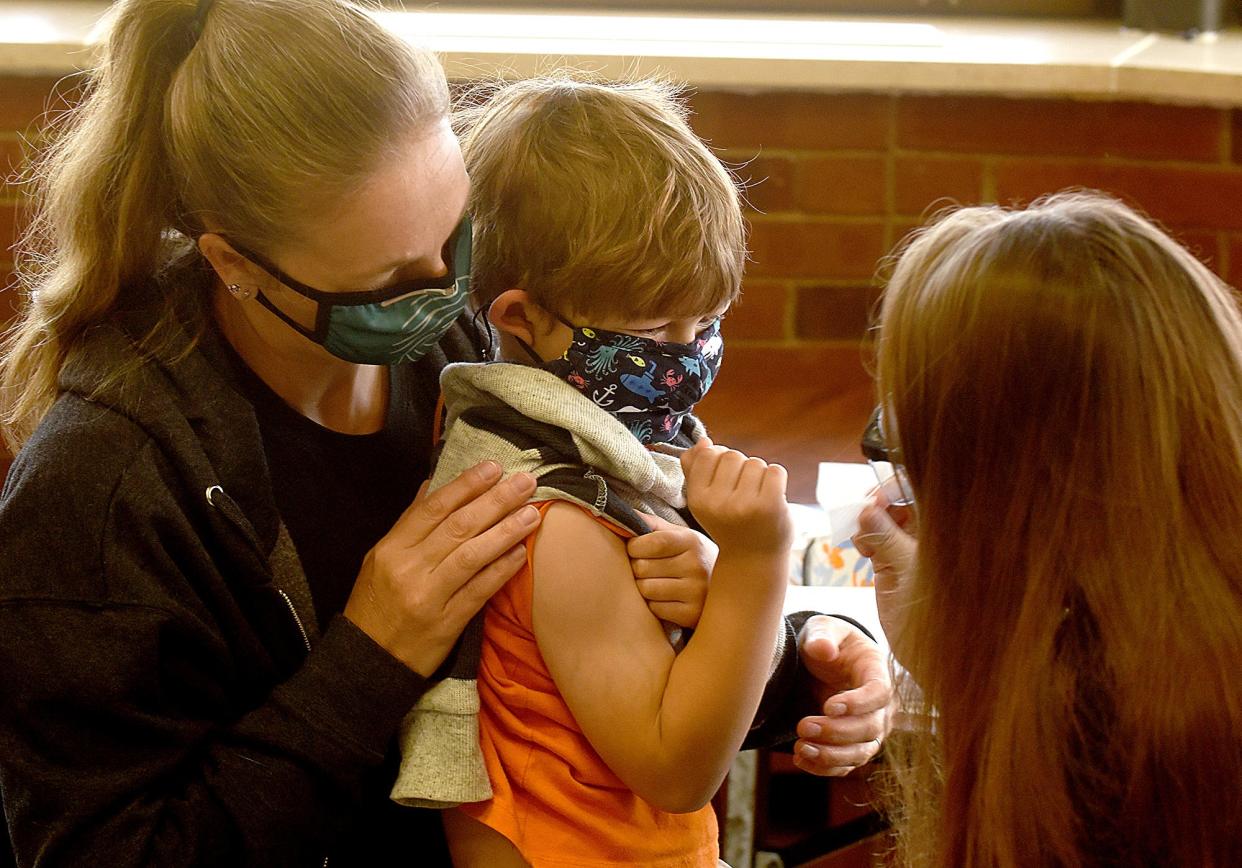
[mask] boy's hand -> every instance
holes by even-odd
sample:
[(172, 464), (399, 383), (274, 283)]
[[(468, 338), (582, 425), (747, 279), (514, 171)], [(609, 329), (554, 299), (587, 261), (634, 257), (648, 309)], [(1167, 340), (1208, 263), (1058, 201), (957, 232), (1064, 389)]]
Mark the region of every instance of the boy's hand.
[(656, 617), (684, 628), (694, 628), (698, 623), (707, 594), (708, 582), (718, 554), (718, 547), (705, 536), (691, 529), (645, 513), (640, 513), (653, 529), (651, 533), (631, 538), (626, 547), (639, 592), (646, 600), (649, 608)]
[(787, 554), (792, 540), (792, 526), (785, 497), (787, 474), (781, 465), (770, 465), (758, 458), (750, 458), (737, 451), (714, 445), (709, 439), (704, 438), (680, 456), (686, 478), (687, 503), (695, 517), (718, 545), (746, 551), (758, 555)]

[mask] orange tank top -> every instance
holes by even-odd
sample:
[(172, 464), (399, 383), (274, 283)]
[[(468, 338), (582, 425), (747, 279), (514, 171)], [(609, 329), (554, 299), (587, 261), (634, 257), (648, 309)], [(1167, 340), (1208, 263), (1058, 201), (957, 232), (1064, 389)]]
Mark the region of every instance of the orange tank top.
[[(650, 866), (654, 868), (694, 868), (718, 866), (717, 822), (711, 805), (684, 815), (658, 810), (630, 791), (600, 758), (581, 731), (557, 689), (537, 647), (532, 624), (533, 583), (532, 558), (536, 532), (526, 540), (527, 563), (490, 601), (486, 610), (478, 682), (481, 703), (480, 730), (482, 750), (494, 794), (491, 800), (461, 806), (465, 813), (508, 837), (532, 866)], [(631, 534), (597, 518), (601, 524), (624, 539)], [(536, 504), (544, 514), (551, 502)]]

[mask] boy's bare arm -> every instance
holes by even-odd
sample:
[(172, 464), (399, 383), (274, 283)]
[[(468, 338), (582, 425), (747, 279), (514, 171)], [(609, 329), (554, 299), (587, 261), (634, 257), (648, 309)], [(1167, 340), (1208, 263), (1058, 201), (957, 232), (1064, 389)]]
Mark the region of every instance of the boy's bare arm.
[(722, 542), (707, 601), (693, 640), (675, 657), (661, 628), (636, 589), (623, 542), (575, 506), (557, 503), (548, 510), (534, 552), (534, 626), (539, 647), (561, 692), (588, 739), (613, 771), (633, 790), (653, 805), (674, 811), (694, 810), (707, 802), (718, 787), (751, 722), (767, 678), (784, 589), (788, 543), (782, 470), (764, 486), (763, 464), (746, 464), (744, 456), (714, 447), (697, 470), (690, 468), (690, 500), (696, 515)]

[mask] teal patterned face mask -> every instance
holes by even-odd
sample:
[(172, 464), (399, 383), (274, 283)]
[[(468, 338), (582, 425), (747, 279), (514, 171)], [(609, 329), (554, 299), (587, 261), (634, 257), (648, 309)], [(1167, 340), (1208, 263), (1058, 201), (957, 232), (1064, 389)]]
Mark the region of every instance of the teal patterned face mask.
[(257, 300), (287, 324), (341, 359), (354, 363), (392, 365), (421, 358), (436, 344), (464, 309), (468, 300), (471, 251), (471, 225), (468, 217), (464, 217), (445, 245), (441, 258), (448, 266), (448, 273), (439, 277), (406, 281), (380, 290), (357, 292), (326, 292), (306, 285), (289, 276), (263, 257), (230, 242), (236, 251), (262, 268), (282, 284), (317, 303), (318, 307), (314, 328), (308, 329), (281, 311), (260, 291)]
[(617, 418), (643, 443), (663, 443), (672, 441), (680, 431), (683, 419), (706, 394), (718, 372), (723, 357), (723, 342), (718, 318), (701, 331), (692, 342), (685, 344), (669, 343), (622, 333), (564, 323), (574, 330), (573, 341), (562, 357), (540, 364), (544, 369), (567, 381), (597, 405)]

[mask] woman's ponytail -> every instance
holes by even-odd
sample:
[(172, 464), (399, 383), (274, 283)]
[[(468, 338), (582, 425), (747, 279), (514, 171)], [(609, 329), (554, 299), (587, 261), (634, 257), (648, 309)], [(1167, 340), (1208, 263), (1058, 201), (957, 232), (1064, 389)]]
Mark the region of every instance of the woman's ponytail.
[(176, 195), (163, 134), (168, 91), (177, 69), (193, 46), (197, 5), (195, 0), (133, 0), (117, 4), (102, 61), (87, 84), (83, 100), (54, 120), (51, 145), (29, 170), (33, 215), (17, 247), (18, 288), (26, 295), (23, 315), (0, 347), (3, 422), (6, 444), (15, 451), (27, 437), (56, 398), (58, 372), (68, 349), (85, 328), (114, 306), (121, 288), (152, 272), (161, 244), (161, 234)]
[(157, 281), (169, 255), (169, 240), (214, 229), (260, 250), (295, 239), (316, 202), (352, 189), (411, 133), (446, 117), (449, 99), (443, 72), (434, 56), (386, 32), (362, 7), (335, 0), (117, 0), (100, 64), (89, 79), (84, 99), (53, 123), (50, 146), (28, 172), (34, 215), (17, 248), (18, 284), (26, 299), (21, 315), (0, 346), (0, 423), (8, 447), (17, 450), (57, 399), (59, 370), (88, 327), (107, 318), (119, 306), (165, 303), (165, 314), (151, 339), (156, 342), (171, 335), (173, 295), (202, 288)]

